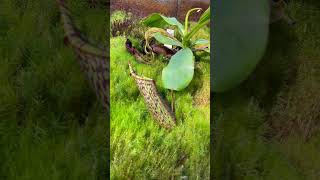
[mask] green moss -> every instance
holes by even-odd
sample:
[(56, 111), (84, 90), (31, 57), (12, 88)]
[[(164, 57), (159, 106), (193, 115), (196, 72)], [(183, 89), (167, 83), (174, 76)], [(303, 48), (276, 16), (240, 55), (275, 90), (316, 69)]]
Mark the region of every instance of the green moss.
[(124, 11), (119, 10), (117, 11), (112, 12), (111, 17), (111, 23), (118, 21), (121, 21), (119, 22), (126, 20), (124, 19), (130, 18), (130, 14), (129, 14)]
[[(178, 178), (185, 175), (192, 179), (198, 178), (203, 179), (208, 179), (209, 175), (209, 153), (210, 129), (209, 104), (202, 108), (193, 105), (193, 94), (199, 90), (198, 86), (208, 79), (195, 78), (199, 83), (193, 83), (186, 90), (176, 93), (176, 114), (179, 125), (169, 132), (159, 127), (150, 115), (144, 102), (133, 79), (129, 76), (128, 61), (131, 61), (138, 74), (155, 79), (159, 92), (167, 99), (171, 99), (168, 90), (164, 89), (161, 83), (161, 72), (166, 62), (156, 59), (154, 61), (155, 65), (145, 65), (136, 63), (133, 56), (127, 52), (124, 45), (126, 38), (121, 36), (111, 39), (111, 87), (110, 91), (111, 97), (111, 175), (112, 179), (168, 179), (172, 177)], [(196, 72), (196, 76), (204, 76), (209, 77), (209, 61), (199, 63), (199, 67), (205, 66)]]

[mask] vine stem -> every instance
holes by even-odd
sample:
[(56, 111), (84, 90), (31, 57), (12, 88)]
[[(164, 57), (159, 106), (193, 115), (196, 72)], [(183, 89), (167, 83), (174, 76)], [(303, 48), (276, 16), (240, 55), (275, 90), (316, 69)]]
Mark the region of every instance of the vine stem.
[(194, 11), (200, 12), (202, 9), (203, 8), (192, 8), (194, 9), (190, 9), (187, 13), (185, 19), (185, 29), (184, 30), (186, 35), (188, 32), (188, 23), (190, 14)]
[(171, 109), (173, 113), (175, 112), (174, 101), (175, 101), (174, 98), (174, 90), (171, 90)]

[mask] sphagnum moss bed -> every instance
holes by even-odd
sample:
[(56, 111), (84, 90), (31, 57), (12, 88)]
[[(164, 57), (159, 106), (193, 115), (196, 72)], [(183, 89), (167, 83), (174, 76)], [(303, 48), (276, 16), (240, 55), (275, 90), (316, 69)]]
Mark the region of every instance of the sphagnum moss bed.
[[(154, 79), (158, 90), (161, 96), (167, 100), (171, 101), (171, 96), (168, 90), (161, 85), (161, 74), (162, 70), (168, 62), (162, 58), (156, 57), (151, 65), (137, 63), (135, 59), (126, 49), (125, 45), (127, 37), (122, 35), (111, 38), (110, 48), (111, 80), (110, 78), (111, 118), (111, 138), (110, 142), (111, 164), (111, 179), (179, 179), (185, 176), (191, 179), (209, 179), (210, 166), (209, 162), (210, 156), (209, 150), (210, 138), (210, 64), (209, 56), (196, 61), (195, 76), (191, 83), (185, 90), (175, 93), (175, 113), (177, 121), (177, 125), (171, 130), (162, 129), (151, 116), (134, 80), (129, 74), (128, 60), (130, 61), (137, 74)], [(209, 29), (201, 31), (203, 36), (209, 37)], [(117, 12), (112, 18), (125, 18), (120, 16), (123, 12)]]

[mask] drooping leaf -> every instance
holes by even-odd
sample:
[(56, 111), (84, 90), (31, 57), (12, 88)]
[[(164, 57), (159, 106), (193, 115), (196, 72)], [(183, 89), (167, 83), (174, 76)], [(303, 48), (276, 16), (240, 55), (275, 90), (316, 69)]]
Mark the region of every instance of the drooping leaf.
[(154, 38), (158, 41), (163, 44), (173, 45), (177, 46), (182, 47), (182, 43), (175, 39), (175, 38), (168, 36), (163, 35), (158, 32), (158, 33), (153, 34)]
[(152, 36), (156, 33), (163, 34), (161, 35), (167, 36), (171, 36), (170, 34), (163, 29), (154, 27), (150, 28), (145, 32), (145, 38), (144, 36), (146, 42), (145, 43), (145, 52), (148, 53), (147, 49), (151, 50), (152, 49), (149, 44), (149, 40), (154, 37)]
[(153, 27), (163, 28), (168, 25), (176, 26), (178, 28), (178, 32), (182, 35), (184, 35), (185, 34), (183, 26), (176, 18), (172, 17), (166, 17), (158, 13), (153, 13), (155, 14), (152, 14), (145, 19), (144, 18), (143, 22), (146, 26)]
[(173, 90), (179, 91), (187, 87), (193, 78), (194, 72), (194, 56), (190, 48), (184, 48), (179, 51), (171, 58), (169, 63), (168, 66), (163, 69), (162, 74), (162, 80), (165, 88)]

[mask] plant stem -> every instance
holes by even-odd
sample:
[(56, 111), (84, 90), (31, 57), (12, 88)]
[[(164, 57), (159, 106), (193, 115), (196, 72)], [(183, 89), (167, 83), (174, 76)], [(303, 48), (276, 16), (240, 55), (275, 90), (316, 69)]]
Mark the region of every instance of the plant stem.
[(204, 26), (210, 22), (210, 20), (206, 20), (208, 21), (204, 21), (203, 23), (197, 24), (194, 28), (193, 26), (193, 30), (192, 28), (191, 31), (187, 33), (184, 37), (185, 40), (190, 40), (194, 34)]
[(171, 109), (173, 113), (175, 112), (174, 101), (174, 90), (171, 90)]

